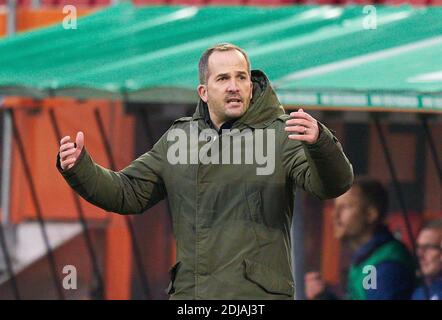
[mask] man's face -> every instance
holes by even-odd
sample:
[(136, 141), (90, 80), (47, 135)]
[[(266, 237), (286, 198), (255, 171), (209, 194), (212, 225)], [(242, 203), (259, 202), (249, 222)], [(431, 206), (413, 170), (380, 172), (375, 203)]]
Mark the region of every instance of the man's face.
[(227, 51), (215, 51), (210, 55), (208, 63), (208, 79), (206, 85), (199, 85), (198, 92), (202, 100), (208, 104), (210, 115), (215, 124), (220, 124), (231, 119), (239, 118), (244, 114), (249, 106), (252, 95), (252, 83), (248, 71), (247, 61), (240, 51), (233, 50)]
[(442, 270), (442, 251), (441, 246), (442, 236), (440, 231), (432, 229), (423, 229), (419, 234), (417, 241), (417, 253), (422, 272), (425, 277), (432, 277), (438, 275)]
[(365, 208), (359, 187), (352, 187), (351, 189), (339, 197), (335, 199), (335, 207), (332, 215), (333, 217), (333, 228), (335, 237), (340, 240), (350, 240), (358, 237), (365, 232), (369, 224)]

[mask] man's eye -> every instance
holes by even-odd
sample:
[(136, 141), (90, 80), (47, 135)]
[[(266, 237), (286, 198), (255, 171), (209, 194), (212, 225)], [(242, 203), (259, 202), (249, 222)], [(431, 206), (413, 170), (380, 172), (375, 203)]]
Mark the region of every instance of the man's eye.
[(221, 77), (217, 80), (226, 80), (228, 78), (226, 77)]

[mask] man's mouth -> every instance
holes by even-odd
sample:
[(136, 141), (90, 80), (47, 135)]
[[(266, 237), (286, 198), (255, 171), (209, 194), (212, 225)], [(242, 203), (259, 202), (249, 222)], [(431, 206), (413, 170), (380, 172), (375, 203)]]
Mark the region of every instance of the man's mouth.
[(225, 101), (227, 101), (227, 103), (241, 103), (242, 101), (242, 99), (238, 98), (229, 98)]

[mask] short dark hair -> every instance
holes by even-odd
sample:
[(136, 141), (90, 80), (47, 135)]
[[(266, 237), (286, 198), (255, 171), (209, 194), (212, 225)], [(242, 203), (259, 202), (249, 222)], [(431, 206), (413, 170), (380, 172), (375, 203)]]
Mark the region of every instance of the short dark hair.
[(388, 201), (389, 199), (387, 190), (384, 187), (380, 182), (372, 178), (368, 177), (358, 177), (354, 179), (353, 187), (358, 187), (361, 193), (361, 195), (366, 206), (371, 206), (375, 208), (379, 213), (379, 217), (378, 222), (380, 222), (384, 219), (387, 214), (388, 208)]
[(442, 218), (437, 218), (439, 219), (431, 220), (429, 221), (424, 224), (421, 230), (434, 230), (439, 231), (442, 235)]
[(210, 55), (215, 51), (227, 51), (236, 50), (243, 54), (247, 62), (248, 72), (250, 76), (251, 72), (251, 66), (249, 58), (245, 50), (235, 45), (228, 43), (220, 43), (205, 50), (200, 58), (198, 67), (199, 73), (199, 80), (200, 84), (207, 84), (208, 76), (208, 63)]

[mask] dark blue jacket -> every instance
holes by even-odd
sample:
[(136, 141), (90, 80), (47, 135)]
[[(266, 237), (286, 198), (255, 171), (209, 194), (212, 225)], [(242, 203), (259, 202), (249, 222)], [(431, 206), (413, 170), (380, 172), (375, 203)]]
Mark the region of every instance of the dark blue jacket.
[[(428, 285), (429, 295), (430, 300), (442, 300), (442, 274), (438, 277)], [(414, 300), (426, 300), (427, 298), (424, 291), (424, 287), (422, 286), (421, 286), (414, 291), (412, 298)]]

